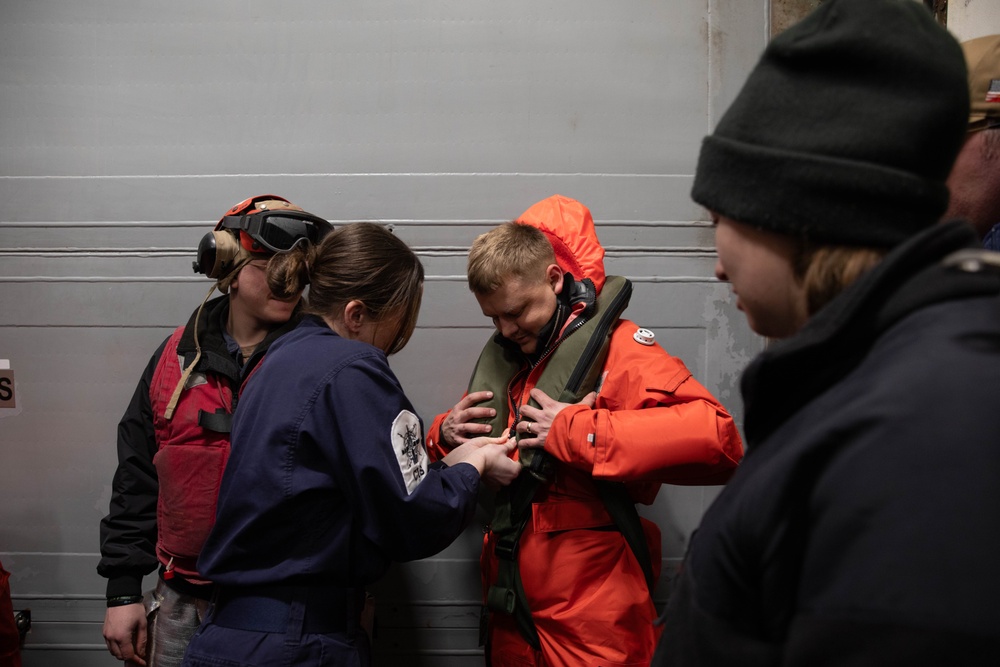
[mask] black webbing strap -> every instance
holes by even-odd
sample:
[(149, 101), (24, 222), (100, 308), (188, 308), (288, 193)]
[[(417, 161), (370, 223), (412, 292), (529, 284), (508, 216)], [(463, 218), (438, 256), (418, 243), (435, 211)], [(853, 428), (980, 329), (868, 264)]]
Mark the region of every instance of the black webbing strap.
[[(518, 548), (521, 536), (531, 515), (530, 510), (531, 501), (541, 482), (531, 475), (521, 475), (508, 487), (498, 492), (495, 512), (491, 527), (495, 537), (494, 547), (498, 562), (497, 580), (487, 591), (487, 607), (492, 611), (512, 615), (521, 634), (534, 649), (540, 650), (539, 638), (532, 620), (518, 566)], [(485, 633), (481, 633), (481, 644), (485, 642)]]
[[(518, 477), (513, 486), (499, 491), (492, 529), (496, 538), (494, 546), (498, 564), (497, 581), (488, 589), (486, 606), (492, 611), (512, 615), (521, 634), (534, 649), (540, 650), (539, 639), (528, 607), (517, 561), (519, 540), (530, 518), (530, 502), (541, 483), (529, 474)], [(652, 597), (656, 583), (649, 549), (637, 510), (623, 483), (600, 480), (593, 480), (598, 492), (616, 527), (622, 534), (642, 569), (649, 592)], [(485, 634), (480, 643), (484, 642)]]
[(653, 595), (656, 583), (651, 556), (639, 515), (634, 502), (623, 483), (604, 480), (594, 480), (595, 486), (616, 526), (626, 540), (643, 571), (650, 595)]
[(210, 413), (204, 410), (199, 410), (198, 424), (207, 430), (220, 433), (230, 433), (232, 424), (233, 415), (223, 408), (219, 408), (214, 413)]

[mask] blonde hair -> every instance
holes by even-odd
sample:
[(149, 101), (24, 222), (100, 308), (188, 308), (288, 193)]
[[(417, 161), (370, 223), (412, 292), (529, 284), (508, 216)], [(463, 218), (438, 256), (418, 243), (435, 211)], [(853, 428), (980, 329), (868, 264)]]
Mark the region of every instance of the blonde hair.
[(469, 289), (477, 294), (490, 294), (502, 286), (512, 277), (530, 280), (543, 280), (546, 268), (556, 262), (555, 252), (545, 235), (535, 227), (515, 220), (500, 225), (476, 238), (470, 248), (467, 267)]
[(392, 354), (404, 348), (415, 329), (420, 306), (424, 273), (422, 264), (410, 248), (383, 225), (366, 222), (358, 222), (339, 227), (325, 236), (319, 246), (298, 247), (286, 253), (278, 253), (269, 262), (267, 275), (269, 289), (280, 298), (295, 293), (310, 285), (305, 311), (323, 317), (337, 317), (349, 301), (358, 300), (362, 302), (374, 320), (379, 321), (401, 315), (400, 327), (387, 353)]
[(808, 316), (811, 317), (861, 276), (879, 263), (888, 251), (887, 249), (833, 245), (814, 246), (803, 240), (793, 259), (793, 268), (795, 276), (803, 285), (807, 301)]

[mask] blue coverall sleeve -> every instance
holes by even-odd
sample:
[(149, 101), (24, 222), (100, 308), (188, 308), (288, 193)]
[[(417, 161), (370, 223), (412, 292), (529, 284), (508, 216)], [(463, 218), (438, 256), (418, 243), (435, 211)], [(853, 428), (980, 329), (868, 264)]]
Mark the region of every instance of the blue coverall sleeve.
[(473, 516), (479, 481), (479, 472), (469, 464), (431, 468), (422, 435), (423, 426), (383, 356), (373, 355), (356, 359), (341, 369), (326, 387), (320, 400), (327, 408), (312, 411), (317, 423), (313, 435), (332, 463), (362, 534), (393, 560), (402, 561), (424, 558), (439, 552), (455, 540)]

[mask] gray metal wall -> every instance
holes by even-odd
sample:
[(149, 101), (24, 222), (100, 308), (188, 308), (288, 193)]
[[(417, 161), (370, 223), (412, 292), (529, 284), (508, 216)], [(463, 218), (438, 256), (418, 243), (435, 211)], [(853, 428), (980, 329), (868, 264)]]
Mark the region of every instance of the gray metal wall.
[[(473, 237), (554, 192), (577, 198), (592, 208), (611, 272), (627, 275), (636, 285), (629, 316), (647, 328), (741, 419), (738, 373), (762, 345), (733, 306), (728, 288), (713, 279), (712, 229), (688, 195), (699, 142), (738, 89), (767, 39), (767, 0), (382, 1), (144, 0), (4, 0), (0, 5), (0, 360), (7, 359), (15, 376), (17, 408), (0, 408), (0, 557), (10, 572), (15, 608), (31, 607), (35, 623), (24, 654), (24, 665), (113, 665), (101, 638), (104, 581), (96, 575), (99, 520), (107, 511), (115, 459), (115, 426), (153, 349), (199, 303), (210, 283), (190, 271), (193, 248), (226, 207), (252, 194), (277, 193), (336, 223), (359, 220), (387, 221), (422, 256), (428, 276), (418, 332), (392, 364), (425, 420), (455, 404), (490, 327), (463, 283), (465, 251)], [(377, 652), (380, 664), (481, 665), (477, 641), (479, 529), (475, 526), (439, 557), (395, 568), (377, 588), (380, 621)], [(687, 539), (717, 489), (666, 487), (646, 514), (661, 525), (668, 568), (681, 559)]]

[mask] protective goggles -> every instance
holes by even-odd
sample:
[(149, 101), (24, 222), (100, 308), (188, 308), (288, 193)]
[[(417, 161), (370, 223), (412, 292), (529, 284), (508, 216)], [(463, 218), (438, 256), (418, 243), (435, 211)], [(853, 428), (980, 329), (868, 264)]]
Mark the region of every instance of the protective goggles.
[(304, 240), (316, 244), (332, 229), (332, 225), (324, 219), (302, 211), (282, 209), (274, 211), (262, 211), (244, 215), (223, 217), (216, 229), (242, 230), (251, 240), (252, 247), (246, 248), (251, 252), (269, 251), (274, 253), (288, 251)]
[(214, 279), (223, 279), (235, 266), (242, 253), (276, 253), (290, 250), (305, 240), (316, 244), (334, 227), (324, 219), (302, 211), (281, 209), (274, 211), (265, 211), (242, 215), (224, 216), (218, 224), (216, 230), (205, 235), (198, 246), (196, 258), (192, 265), (193, 270)]

